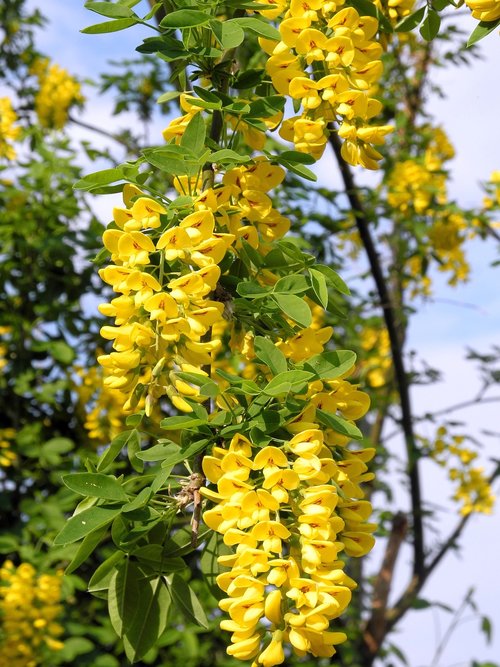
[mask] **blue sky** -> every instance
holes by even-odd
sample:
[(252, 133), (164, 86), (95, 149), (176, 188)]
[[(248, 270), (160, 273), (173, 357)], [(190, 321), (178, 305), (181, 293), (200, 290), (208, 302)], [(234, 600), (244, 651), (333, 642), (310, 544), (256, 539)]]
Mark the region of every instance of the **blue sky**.
[[(485, 350), (493, 343), (500, 343), (500, 300), (498, 272), (488, 266), (498, 250), (491, 241), (486, 244), (475, 242), (471, 250), (472, 276), (470, 282), (454, 289), (438, 278), (435, 298), (421, 307), (410, 328), (408, 345), (444, 371), (445, 381), (435, 386), (415, 389), (412, 394), (418, 412), (469, 399), (477, 389), (477, 380), (472, 366), (463, 361), (465, 345)], [(430, 108), (437, 121), (445, 126), (458, 155), (452, 164), (450, 196), (465, 206), (472, 206), (481, 199), (480, 181), (486, 180), (492, 171), (500, 169), (500, 140), (497, 117), (500, 107), (500, 89), (498, 82), (499, 36), (493, 33), (483, 44), (484, 59), (471, 66), (438, 71), (436, 79), (446, 94), (446, 99), (431, 97)], [(475, 586), (480, 609), (491, 617), (497, 632), (492, 646), (486, 648), (476, 620), (469, 620), (459, 627), (437, 667), (467, 667), (473, 660), (498, 660), (500, 655), (500, 581), (498, 575), (498, 549), (494, 538), (500, 534), (499, 511), (492, 517), (477, 517), (466, 532), (461, 558), (450, 555), (439, 572), (427, 585), (422, 597), (457, 605), (469, 586)], [(106, 60), (133, 56), (135, 46), (150, 33), (141, 27), (110, 35), (81, 35), (78, 30), (102, 18), (84, 9), (82, 0), (40, 0), (30, 2), (31, 6), (39, 6), (52, 22), (40, 33), (39, 47), (80, 78), (91, 77), (102, 69)], [(408, 615), (393, 640), (407, 653), (411, 667), (430, 667), (436, 643), (436, 611), (419, 611)], [(88, 86), (86, 92), (90, 100), (84, 119), (114, 130), (132, 121), (132, 117), (111, 118), (109, 98), (98, 98)], [(458, 417), (468, 422), (471, 431), (478, 434), (483, 427), (498, 431), (498, 409), (495, 403), (461, 412)], [(449, 490), (438, 472), (429, 469), (425, 489), (427, 497), (446, 505)], [(326, 160), (321, 176), (334, 174), (331, 188), (340, 187), (340, 178), (331, 162)], [(440, 536), (445, 536), (457, 517), (450, 508), (440, 527)], [(485, 441), (484, 456), (499, 456), (498, 439)], [(403, 586), (409, 552), (404, 551), (398, 569), (398, 584)], [(105, 220), (113, 204), (110, 199), (103, 198), (95, 205)], [(474, 22), (467, 17), (460, 20), (469, 33)], [(441, 627), (446, 630), (446, 614), (439, 611)], [(89, 137), (84, 131), (76, 130), (75, 137)], [(163, 123), (157, 122), (158, 137)], [(380, 549), (376, 549), (374, 559), (380, 556)]]

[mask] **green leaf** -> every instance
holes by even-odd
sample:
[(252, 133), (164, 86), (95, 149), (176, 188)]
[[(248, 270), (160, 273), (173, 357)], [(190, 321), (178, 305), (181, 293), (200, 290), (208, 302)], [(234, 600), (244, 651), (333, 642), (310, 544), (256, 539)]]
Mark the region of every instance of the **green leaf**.
[(321, 273), (326, 277), (328, 285), (344, 295), (350, 295), (350, 291), (348, 287), (341, 277), (330, 267), (325, 265), (317, 264), (313, 267), (315, 271), (319, 271)]
[(317, 409), (316, 411), (316, 415), (321, 423), (326, 426), (345, 436), (356, 440), (360, 440), (363, 438), (363, 434), (356, 425), (349, 421), (332, 413)]
[(98, 507), (91, 507), (70, 518), (64, 527), (54, 539), (54, 545), (68, 544), (77, 541), (93, 531), (109, 524), (121, 511), (121, 507), (116, 508)]
[(74, 445), (73, 441), (68, 438), (60, 437), (55, 437), (45, 442), (42, 447), (43, 454), (62, 454), (70, 452), (73, 449)]
[(311, 280), (311, 285), (320, 305), (326, 309), (328, 305), (328, 291), (326, 278), (324, 274), (314, 269), (309, 268), (308, 270)]
[(267, 22), (256, 18), (245, 17), (243, 18), (238, 18), (232, 19), (227, 23), (235, 23), (247, 30), (259, 36), (278, 42), (281, 40), (281, 35), (277, 29)]
[(174, 574), (168, 577), (170, 584), (169, 588), (173, 601), (188, 621), (193, 622), (207, 629), (209, 628), (209, 623), (202, 605), (192, 589), (179, 574)]
[(122, 18), (133, 17), (134, 13), (130, 8), (120, 4), (114, 4), (111, 2), (85, 2), (84, 8), (109, 18)]
[(201, 440), (197, 440), (186, 447), (181, 449), (178, 453), (174, 453), (168, 456), (162, 463), (162, 467), (173, 466), (186, 460), (190, 459), (193, 455), (197, 453), (203, 449), (208, 446), (209, 441), (206, 438)]
[(181, 95), (179, 91), (169, 91), (163, 94), (155, 101), (159, 104), (165, 103), (177, 98)]
[(218, 164), (242, 164), (250, 161), (250, 156), (246, 155), (241, 155), (235, 151), (231, 149), (222, 149), (215, 152), (210, 155), (210, 162)]
[(470, 47), (485, 37), (499, 26), (500, 26), (500, 19), (489, 22), (484, 21), (480, 21), (476, 27), (471, 34), (469, 38), (466, 46)]
[(87, 191), (91, 192), (94, 188), (113, 183), (119, 180), (123, 179), (123, 172), (121, 168), (113, 168), (95, 172), (87, 175), (73, 184), (73, 188)]
[(421, 610), (430, 608), (432, 606), (430, 602), (422, 598), (416, 598), (412, 601), (411, 606), (411, 608), (417, 610)]
[[(216, 369), (216, 373), (228, 381), (231, 386), (227, 389), (225, 391), (232, 394), (243, 394), (256, 396), (260, 394), (260, 387), (254, 382), (250, 380), (246, 380), (238, 376), (235, 376), (220, 369)], [(217, 413), (216, 417), (210, 420), (210, 424), (223, 426), (226, 422), (227, 416), (224, 416), (224, 413)]]
[(145, 450), (144, 450), (137, 454), (137, 458), (142, 460), (151, 462), (162, 461), (166, 458), (180, 451), (180, 446), (174, 443), (169, 443), (167, 444), (158, 444)]
[(309, 286), (307, 279), (302, 274), (292, 274), (283, 277), (278, 280), (273, 287), (273, 293), (292, 294), (297, 294), (302, 293), (308, 290)]
[(291, 150), (280, 152), (278, 157), (282, 160), (284, 160), (289, 163), (297, 163), (306, 165), (310, 165), (315, 164), (316, 160), (312, 155), (305, 153), (297, 151)]
[(219, 388), (218, 384), (208, 377), (199, 373), (180, 372), (176, 372), (175, 376), (200, 388), (201, 395), (213, 397), (217, 396), (219, 392)]
[(239, 90), (245, 90), (249, 89), (254, 88), (261, 83), (265, 73), (265, 69), (247, 69), (249, 70), (242, 71), (237, 74), (234, 79), (231, 87), (235, 88)]
[(284, 96), (278, 95), (273, 95), (265, 97), (261, 97), (257, 99), (250, 104), (250, 116), (252, 116), (256, 119), (260, 119), (266, 117), (271, 117), (284, 110), (286, 99)]
[(10, 535), (5, 535), (0, 537), (0, 554), (7, 554), (12, 553), (18, 550), (19, 544), (17, 540), (14, 536)]
[(135, 18), (123, 18), (89, 26), (79, 31), (85, 34), (99, 34), (120, 31), (128, 28), (138, 23), (139, 19)]
[(123, 639), (124, 646), (127, 657), (132, 663), (141, 660), (156, 643), (166, 627), (171, 598), (162, 577), (148, 581), (145, 577), (140, 587), (140, 594), (136, 600), (137, 611), (132, 624), (125, 632)]
[(191, 150), (196, 154), (201, 154), (203, 151), (205, 146), (206, 132), (206, 126), (201, 112), (195, 114), (188, 124), (181, 139), (180, 145)]
[(135, 549), (133, 553), (134, 557), (153, 567), (164, 574), (167, 574), (180, 571), (185, 570), (187, 566), (184, 560), (179, 557), (174, 558), (170, 557), (168, 548), (159, 544), (151, 544)]
[(317, 181), (317, 176), (309, 169), (304, 165), (291, 162), (279, 158), (275, 160), (290, 171), (308, 180), (315, 182)]
[(140, 509), (144, 507), (148, 504), (152, 497), (153, 493), (150, 487), (145, 487), (140, 491), (136, 497), (126, 504), (122, 506), (122, 513), (128, 513)]
[(353, 368), (356, 361), (356, 354), (348, 350), (336, 350), (338, 351), (326, 352), (313, 356), (304, 363), (304, 369), (313, 372), (321, 379), (327, 380), (334, 379), (343, 375)]
[(426, 41), (430, 41), (436, 37), (439, 31), (441, 19), (438, 13), (431, 9), (429, 9), (427, 15), (423, 21), (419, 31), (421, 35)]
[(135, 441), (135, 445), (134, 449), (140, 448), (140, 433), (135, 429), (131, 430), (122, 432), (115, 438), (101, 456), (97, 465), (97, 470), (101, 472), (111, 465), (124, 447), (133, 446)]
[[(77, 656), (83, 655), (92, 651), (95, 647), (94, 643), (85, 637), (70, 637), (64, 641), (64, 645), (62, 649), (57, 651), (58, 661), (62, 661), (62, 664), (78, 664)], [(96, 663), (94, 662), (94, 667)]]
[(281, 294), (272, 294), (271, 297), (276, 303), (285, 315), (301, 326), (302, 328), (306, 328), (310, 326), (312, 322), (312, 316), (310, 308), (306, 301), (298, 296)]
[(193, 417), (186, 415), (180, 415), (178, 416), (170, 417), (163, 419), (160, 423), (161, 428), (164, 430), (182, 430), (191, 429), (204, 423), (203, 420)]
[(93, 496), (110, 500), (123, 501), (127, 502), (128, 498), (120, 483), (113, 476), (109, 476), (99, 473), (72, 473), (63, 476), (62, 480), (65, 485), (72, 490), (77, 493), (84, 496)]
[(272, 289), (268, 287), (263, 287), (257, 283), (252, 281), (243, 281), (239, 282), (236, 288), (237, 293), (242, 297), (254, 299), (263, 298), (269, 295)]
[(260, 336), (256, 336), (254, 340), (254, 350), (257, 359), (268, 366), (274, 376), (286, 372), (288, 367), (285, 355), (271, 341), (264, 337)]
[(407, 32), (413, 30), (416, 26), (420, 24), (424, 16), (426, 10), (426, 6), (419, 9), (411, 14), (402, 19), (395, 27), (395, 32)]
[(100, 543), (104, 537), (107, 531), (107, 524), (86, 536), (82, 542), (77, 552), (65, 570), (65, 574), (70, 574), (80, 567), (89, 557)]
[(172, 29), (196, 27), (208, 23), (211, 17), (208, 13), (191, 9), (182, 9), (180, 10), (169, 13), (159, 24), (161, 28), (167, 28)]
[(201, 100), (210, 106), (206, 108), (221, 109), (223, 102), (221, 95), (216, 93), (212, 91), (209, 91), (197, 86), (193, 86), (193, 92), (195, 92)]
[(242, 44), (245, 38), (245, 34), (242, 28), (238, 24), (231, 21), (222, 21), (214, 20), (210, 22), (210, 27), (220, 45), (224, 50), (235, 48)]
[(203, 575), (212, 594), (215, 598), (219, 600), (225, 597), (225, 593), (218, 586), (216, 580), (217, 576), (228, 569), (219, 564), (217, 560), (219, 556), (232, 554), (231, 548), (224, 544), (223, 537), (218, 532), (213, 531), (206, 543), (200, 559), (200, 567)]
[(72, 364), (76, 356), (75, 350), (64, 341), (56, 341), (48, 344), (47, 347), (48, 352), (50, 353), (55, 360), (66, 366)]
[(172, 144), (164, 147), (145, 149), (143, 154), (147, 162), (168, 174), (174, 176), (186, 175), (189, 176), (195, 176), (205, 160), (205, 156), (191, 154), (191, 151), (180, 145)]
[(125, 553), (122, 551), (116, 551), (109, 557), (96, 569), (89, 582), (88, 589), (89, 592), (96, 592), (108, 589), (111, 579), (115, 570), (115, 566), (125, 557)]
[(492, 635), (492, 624), (490, 619), (486, 616), (482, 616), (481, 621), (481, 630), (484, 634), (486, 638), (486, 642), (491, 645)]
[(136, 472), (142, 473), (144, 468), (143, 463), (136, 455), (141, 451), (141, 438), (139, 437), (137, 438), (132, 438), (128, 441), (127, 446), (127, 455), (130, 462), (132, 466)]
[(280, 373), (273, 378), (262, 390), (264, 394), (272, 396), (277, 396), (291, 391), (295, 393), (300, 392), (307, 387), (307, 382), (314, 378), (314, 374), (306, 371), (298, 370), (293, 370)]
[(144, 574), (137, 564), (133, 562), (130, 558), (126, 558), (117, 564), (116, 570), (111, 578), (108, 593), (108, 610), (111, 623), (117, 635), (121, 638), (126, 631), (132, 624), (135, 618), (137, 611), (137, 600), (141, 594), (141, 586), (143, 582)]

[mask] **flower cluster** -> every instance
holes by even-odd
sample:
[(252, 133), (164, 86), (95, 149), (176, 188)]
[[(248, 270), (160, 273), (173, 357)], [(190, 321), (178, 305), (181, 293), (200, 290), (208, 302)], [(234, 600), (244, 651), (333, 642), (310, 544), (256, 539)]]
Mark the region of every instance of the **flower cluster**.
[(43, 664), (49, 664), (51, 653), (59, 650), (64, 646), (58, 638), (64, 630), (57, 621), (62, 612), (61, 597), (62, 573), (52, 574), (38, 574), (34, 567), (27, 563), (22, 563), (17, 567), (10, 561), (6, 561), (0, 569), (0, 667), (36, 667)]
[(224, 298), (216, 299), (221, 271), (219, 266), (227, 252), (238, 253), (243, 239), (256, 250), (281, 237), (288, 231), (290, 223), (274, 209), (267, 192), (284, 180), (284, 170), (261, 158), (252, 165), (232, 169), (225, 173), (218, 187), (193, 191), (193, 185), (179, 180), (176, 185), (180, 191), (191, 186), (191, 206), (173, 214), (133, 186), (126, 186), (124, 192), (125, 208), (116, 208), (113, 212), (115, 227), (104, 232), (103, 240), (114, 264), (100, 270), (100, 277), (121, 295), (100, 307), (101, 313), (115, 318), (115, 326), (103, 326), (100, 335), (113, 342), (114, 351), (98, 358), (106, 373), (104, 384), (127, 395), (124, 410), (136, 409), (141, 397), (145, 396), (147, 413), (162, 396), (168, 396), (177, 409), (189, 412), (193, 409), (185, 399), (198, 400), (199, 390), (176, 375), (179, 371), (205, 374), (221, 344), (220, 337), (214, 336), (208, 341), (204, 338), (209, 330), (224, 323)]
[(382, 0), (374, 0), (375, 4), (381, 11), (385, 12), (392, 24), (396, 24), (411, 13), (414, 9), (415, 4), (415, 0), (389, 0), (386, 2)]
[(75, 383), (74, 388), (78, 398), (78, 410), (80, 411), (84, 427), (87, 431), (90, 439), (99, 444), (105, 444), (111, 442), (125, 427), (125, 415), (123, 409), (123, 395), (119, 390), (108, 387), (104, 383), (103, 369), (96, 366), (86, 369), (77, 366), (74, 370), (80, 382)]
[[(446, 163), (454, 157), (454, 150), (442, 128), (427, 128), (421, 128), (430, 136), (422, 158), (410, 159), (396, 164), (387, 182), (387, 202), (406, 219), (410, 216), (426, 217), (426, 240), (432, 248), (432, 256), (436, 259), (439, 271), (449, 274), (448, 284), (453, 285), (467, 280), (470, 270), (463, 247), (467, 235), (468, 223), (463, 214), (448, 203)], [(421, 252), (412, 255), (408, 261), (408, 272), (409, 280), (412, 284), (412, 293), (429, 295), (431, 291), (431, 281), (425, 270), (429, 260), (428, 254)]]
[[(473, 512), (491, 514), (495, 499), (482, 467), (470, 465), (478, 458), (477, 452), (465, 446), (466, 435), (451, 435), (446, 426), (441, 426), (437, 429), (436, 436), (433, 442), (424, 441), (426, 445), (430, 447), (430, 455), (439, 465), (448, 469), (448, 475), (450, 480), (456, 483), (457, 487), (452, 499), (462, 504), (459, 512), (465, 516)], [(450, 464), (450, 458), (455, 460), (454, 464)]]
[(2, 337), (5, 337), (9, 335), (11, 331), (11, 327), (7, 326), (0, 326), (0, 370), (4, 369), (8, 362), (7, 358), (8, 348), (6, 341), (2, 341)]
[(367, 359), (361, 363), (362, 371), (366, 373), (366, 378), (370, 387), (377, 388), (386, 385), (390, 379), (391, 375), (392, 362), (389, 335), (386, 328), (376, 328), (369, 326), (364, 326), (360, 334), (361, 347), (367, 354)]
[(279, 93), (290, 97), (302, 106), (302, 114), (284, 121), (279, 132), (284, 140), (293, 141), (297, 150), (311, 154), (317, 159), (323, 154), (329, 135), (329, 124), (337, 123), (339, 136), (343, 139), (342, 155), (349, 164), (363, 166), (369, 169), (377, 169), (381, 155), (373, 146), (383, 144), (385, 135), (393, 129), (389, 125), (370, 125), (370, 120), (381, 112), (382, 104), (370, 95), (382, 73), (382, 47), (374, 38), (378, 30), (378, 22), (374, 17), (362, 16), (351, 6), (337, 11), (337, 3), (326, 3), (321, 0), (309, 0), (309, 2), (292, 2), (279, 26), (281, 42), (262, 43), (270, 56), (266, 64), (266, 69), (275, 88)]
[(38, 59), (33, 66), (31, 72), (36, 75), (39, 81), (39, 89), (35, 98), (35, 109), (41, 126), (45, 128), (62, 129), (68, 120), (68, 114), (71, 107), (77, 104), (82, 104), (84, 100), (79, 83), (70, 75), (68, 71), (56, 64), (52, 64), (46, 59)]
[(6, 97), (2, 97), (0, 100), (0, 158), (4, 157), (8, 160), (13, 160), (16, 156), (16, 152), (11, 143), (12, 141), (16, 141), (19, 136), (21, 130), (19, 126), (16, 125), (17, 115), (13, 108), (10, 98)]
[(431, 136), (422, 158), (408, 160), (396, 163), (387, 183), (388, 188), (387, 199), (390, 205), (401, 212), (407, 214), (414, 212), (418, 214), (424, 214), (430, 211), (435, 205), (446, 204), (447, 198), (445, 163), (454, 158), (454, 150), (441, 127), (431, 128), (423, 127), (420, 131)]
[[(102, 239), (112, 262), (98, 273), (118, 296), (98, 308), (103, 315), (114, 318), (114, 325), (101, 327), (101, 335), (112, 343), (113, 351), (99, 356), (107, 389), (121, 394), (125, 413), (144, 405), (148, 417), (154, 408), (192, 412), (213, 434), (212, 447), (198, 455), (197, 462), (212, 487), (202, 487), (199, 492), (216, 505), (204, 511), (204, 521), (234, 552), (219, 558), (220, 565), (229, 569), (216, 580), (226, 596), (219, 605), (228, 615), (220, 626), (233, 634), (229, 655), (270, 667), (285, 661), (285, 641), (300, 656), (330, 657), (346, 635), (330, 630), (330, 622), (344, 612), (356, 583), (344, 572), (346, 558), (367, 554), (374, 542), (369, 505), (360, 484), (373, 479), (367, 465), (375, 451), (350, 449), (350, 436), (361, 437), (353, 422), (368, 412), (369, 398), (325, 357), (321, 374), (302, 370), (308, 362), (316, 363), (334, 331), (323, 323), (323, 305), (329, 301), (326, 277), (315, 292), (311, 258), (281, 241), (291, 224), (274, 206), (274, 191), (285, 178), (285, 170), (266, 155), (241, 156), (239, 139), (258, 152), (264, 148), (267, 130), (281, 125), (282, 138), (292, 138), (298, 150), (319, 158), (327, 142), (330, 123), (338, 123), (343, 155), (349, 162), (375, 168), (381, 156), (371, 145), (381, 143), (390, 127), (368, 127), (368, 121), (380, 111), (382, 105), (369, 95), (382, 70), (380, 45), (373, 39), (378, 29), (377, 20), (349, 8), (337, 12), (336, 4), (310, 0), (306, 3), (292, 1), (279, 27), (282, 42), (259, 40), (270, 57), (265, 68), (279, 94), (295, 99), (303, 115), (282, 123), (282, 114), (270, 102), (260, 119), (240, 110), (251, 105), (230, 99), (219, 90), (180, 94), (181, 117), (172, 120), (162, 134), (169, 147), (145, 154), (148, 161), (169, 173), (170, 165), (201, 151), (200, 138), (206, 135), (206, 115), (211, 115), (210, 140), (204, 142), (207, 152), (195, 169), (177, 170), (170, 183), (180, 197), (149, 196), (147, 186), (126, 185), (123, 192), (124, 206), (113, 209), (113, 220)], [(280, 375), (307, 378), (283, 390), (286, 405), (278, 416), (279, 400), (264, 390)], [(281, 425), (279, 431), (252, 430), (252, 411), (262, 417), (264, 398), (267, 413), (275, 409)], [(263, 3), (262, 16), (276, 18), (285, 11), (284, 3)], [(262, 362), (262, 332), (278, 364)], [(222, 154), (235, 166), (225, 169), (212, 152), (215, 137)], [(214, 392), (210, 403), (199, 385), (200, 376)], [(283, 248), (299, 259), (290, 270)], [(294, 307), (310, 316), (295, 319)], [(204, 97), (216, 100), (212, 111)], [(208, 74), (200, 84), (211, 84)]]
[[(500, 171), (494, 171), (491, 175), (489, 180), (486, 184), (486, 189), (487, 195), (483, 200), (483, 206), (485, 211), (489, 211), (500, 208)], [(498, 225), (498, 222), (493, 224)]]
[(217, 583), (227, 595), (219, 604), (230, 618), (221, 622), (221, 628), (232, 633), (229, 654), (241, 660), (254, 659), (254, 665), (275, 666), (285, 661), (283, 642), (290, 643), (296, 655), (303, 656), (309, 653), (317, 657), (329, 657), (335, 654), (335, 645), (345, 640), (344, 633), (329, 631), (330, 621), (338, 617), (349, 604), (355, 583), (344, 571), (345, 556), (363, 556), (373, 547), (373, 524), (366, 523), (372, 509), (359, 484), (373, 478), (366, 464), (373, 457), (374, 450), (351, 451), (345, 447), (346, 439), (331, 429), (321, 430), (315, 419), (316, 409), (337, 410), (350, 419), (357, 419), (368, 410), (368, 397), (344, 380), (312, 384), (308, 406), (288, 427), (293, 437), (258, 449), (242, 434), (235, 435), (227, 447), (217, 446), (203, 460), (203, 469), (207, 478), (218, 490), (202, 489), (202, 494), (217, 504), (204, 512), (204, 523), (222, 535), (225, 544), (235, 549), (233, 554), (219, 557), (220, 564), (231, 569), (218, 577)]
[(0, 430), (0, 469), (12, 466), (17, 460), (17, 455), (15, 451), (13, 451), (12, 446), (16, 436), (16, 431), (12, 428), (4, 428)]

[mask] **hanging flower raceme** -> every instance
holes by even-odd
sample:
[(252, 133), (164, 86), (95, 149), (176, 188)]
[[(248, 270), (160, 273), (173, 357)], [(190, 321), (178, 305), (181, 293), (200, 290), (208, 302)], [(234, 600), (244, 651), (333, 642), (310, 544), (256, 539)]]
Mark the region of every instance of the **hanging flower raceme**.
[(11, 143), (17, 140), (21, 132), (21, 128), (15, 124), (17, 120), (17, 115), (13, 108), (10, 98), (3, 96), (0, 100), (0, 158), (4, 157), (8, 160), (13, 160), (16, 156), (16, 152)]
[[(285, 662), (283, 643), (289, 644), (298, 656), (331, 657), (335, 652), (335, 646), (346, 639), (345, 633), (329, 631), (330, 622), (343, 613), (351, 598), (351, 591), (357, 584), (344, 573), (345, 556), (363, 556), (373, 547), (373, 525), (366, 522), (371, 512), (370, 502), (364, 501), (360, 483), (374, 477), (367, 470), (366, 462), (373, 456), (373, 450), (352, 451), (339, 444), (344, 439), (329, 429), (324, 431), (313, 421), (305, 431), (300, 420), (290, 427), (295, 434), (288, 440), (257, 449), (244, 435), (236, 434), (227, 447), (216, 446), (203, 460), (204, 474), (218, 490), (203, 489), (202, 494), (216, 504), (204, 512), (204, 523), (222, 535), (225, 544), (234, 548), (234, 554), (219, 557), (219, 563), (231, 569), (217, 578), (217, 583), (228, 596), (219, 603), (230, 619), (221, 621), (221, 628), (232, 633), (228, 654), (269, 667)], [(314, 392), (307, 411), (309, 420), (313, 420), (316, 409), (326, 409), (325, 401), (334, 400), (346, 412), (359, 417), (367, 410), (368, 402), (364, 399), (362, 408), (337, 396), (338, 389), (327, 392)]]
[(17, 567), (10, 561), (5, 561), (0, 570), (0, 667), (34, 667), (51, 662), (51, 655), (62, 648), (64, 644), (58, 639), (64, 630), (58, 622), (62, 612), (61, 599), (62, 572), (55, 574), (39, 574), (32, 565), (23, 562)]
[[(279, 211), (279, 189), (288, 169), (305, 176), (311, 159), (290, 151), (273, 156), (266, 132), (278, 129), (303, 153), (319, 158), (336, 123), (348, 160), (374, 168), (380, 156), (373, 148), (391, 128), (368, 124), (382, 107), (371, 94), (381, 70), (377, 20), (335, 3), (292, 1), (290, 5), (262, 2), (250, 11), (275, 20), (286, 11), (279, 26), (280, 41), (260, 40), (270, 57), (261, 81), (271, 80), (279, 94), (264, 98), (243, 86), (236, 96), (230, 94), (234, 72), (218, 88), (215, 71), (198, 71), (200, 85), (180, 95), (181, 116), (171, 121), (162, 134), (167, 146), (144, 149), (144, 160), (164, 174), (169, 189), (151, 188), (138, 162), (135, 182), (123, 188), (123, 206), (117, 207), (102, 239), (110, 262), (98, 272), (116, 294), (98, 310), (115, 321), (100, 330), (113, 349), (99, 356), (104, 385), (115, 401), (112, 411), (146, 412), (149, 438), (156, 428), (174, 432), (172, 437), (136, 455), (146, 462), (163, 460), (161, 478), (151, 488), (151, 509), (165, 503), (176, 512), (191, 506), (194, 544), (204, 497), (204, 522), (232, 552), (219, 557), (221, 572), (216, 580), (224, 595), (219, 605), (225, 616), (220, 627), (232, 633), (228, 655), (269, 667), (283, 663), (287, 652), (324, 658), (332, 656), (346, 635), (329, 627), (347, 608), (356, 584), (344, 571), (348, 558), (362, 556), (372, 549), (374, 525), (368, 522), (371, 510), (361, 485), (373, 477), (367, 466), (375, 450), (353, 448), (350, 442), (363, 436), (354, 423), (369, 410), (369, 398), (347, 378), (356, 365), (354, 352), (328, 350), (333, 328), (325, 325), (324, 313), (334, 290), (348, 292), (340, 277), (286, 237), (292, 223)], [(167, 493), (169, 465), (172, 461), (189, 472), (176, 496)], [(210, 37), (216, 51), (225, 39), (215, 20), (198, 24), (201, 36), (216, 26)], [(282, 122), (286, 98), (292, 98), (302, 115)], [(96, 422), (95, 433), (99, 433), (100, 398), (86, 420)], [(140, 424), (143, 414), (130, 417), (126, 424)], [(136, 167), (121, 172), (126, 181)], [(268, 25), (270, 35), (278, 36), (276, 29)], [(171, 416), (172, 409), (189, 414)]]
[(35, 98), (35, 108), (41, 127), (55, 129), (62, 129), (67, 122), (70, 108), (75, 105), (81, 105), (84, 101), (80, 84), (71, 76), (67, 70), (54, 63), (50, 64), (49, 59), (38, 59), (30, 70), (36, 75), (39, 81), (39, 89)]
[(382, 104), (372, 96), (383, 69), (381, 61), (382, 47), (375, 39), (379, 22), (371, 16), (360, 16), (353, 7), (338, 9), (335, 3), (292, 3), (279, 27), (281, 41), (276, 43), (261, 41), (270, 56), (267, 62), (266, 69), (277, 92), (290, 97), (303, 107), (302, 115), (291, 118), (283, 123), (280, 130), (282, 138), (293, 142), (298, 151), (309, 153), (316, 159), (320, 158), (327, 143), (331, 124), (336, 123), (339, 136), (343, 139), (342, 155), (349, 164), (356, 165), (360, 164), (369, 169), (377, 169), (381, 154), (372, 146), (383, 144), (385, 135), (392, 130), (391, 126), (371, 124), (371, 119), (381, 112)]
[(483, 467), (477, 465), (478, 453), (472, 448), (466, 446), (467, 438), (461, 434), (451, 434), (447, 426), (442, 425), (437, 429), (435, 437), (432, 441), (425, 438), (420, 438), (423, 445), (429, 449), (430, 455), (440, 466), (447, 469), (449, 478), (457, 487), (451, 499), (461, 504), (460, 514), (466, 516), (474, 512), (487, 514), (491, 514), (495, 502), (495, 498)]
[(15, 449), (14, 444), (16, 436), (16, 431), (12, 428), (4, 428), (0, 430), (0, 470), (14, 465), (18, 459)]
[[(120, 295), (99, 307), (101, 313), (115, 318), (114, 326), (104, 326), (101, 330), (102, 337), (113, 341), (114, 352), (99, 356), (99, 362), (105, 369), (105, 386), (123, 393), (125, 410), (137, 409), (141, 397), (145, 396), (147, 412), (163, 396), (168, 396), (176, 408), (188, 412), (193, 409), (184, 398), (196, 400), (200, 392), (176, 374), (190, 372), (206, 373), (221, 345), (220, 337), (212, 335), (211, 340), (205, 339), (207, 333), (224, 324), (224, 302), (210, 297), (216, 293), (221, 273), (219, 266), (228, 252), (237, 256), (244, 241), (264, 254), (289, 230), (290, 222), (275, 209), (267, 193), (280, 184), (285, 175), (284, 169), (258, 157), (254, 164), (228, 170), (216, 186), (207, 190), (191, 185), (191, 211), (173, 219), (165, 207), (132, 186), (124, 186), (125, 208), (114, 208), (114, 226), (104, 233), (103, 241), (114, 263), (100, 270), (100, 277)], [(182, 192), (184, 186), (180, 180), (177, 186)]]

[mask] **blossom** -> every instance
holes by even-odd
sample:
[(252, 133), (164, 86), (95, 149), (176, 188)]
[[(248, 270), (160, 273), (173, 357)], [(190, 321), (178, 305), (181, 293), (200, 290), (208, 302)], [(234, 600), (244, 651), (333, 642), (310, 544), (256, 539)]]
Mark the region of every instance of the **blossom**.
[(16, 152), (10, 142), (17, 140), (21, 132), (21, 128), (15, 124), (17, 119), (17, 115), (12, 106), (11, 100), (7, 97), (2, 97), (0, 100), (0, 158), (4, 157), (9, 160), (13, 160), (16, 156)]

